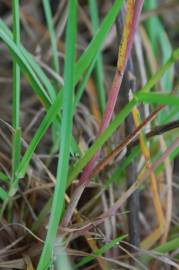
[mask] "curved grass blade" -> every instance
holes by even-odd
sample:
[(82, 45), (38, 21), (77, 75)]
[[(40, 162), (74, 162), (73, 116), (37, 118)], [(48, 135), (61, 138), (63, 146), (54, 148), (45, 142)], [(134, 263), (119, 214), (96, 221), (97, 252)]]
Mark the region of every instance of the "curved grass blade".
[(48, 108), (49, 107), (51, 103), (50, 99), (41, 83), (31, 67), (28, 62), (25, 58), (23, 54), (21, 52), (19, 48), (9, 37), (4, 31), (1, 27), (0, 32), (0, 38), (2, 39), (9, 49), (14, 59), (18, 64), (20, 67), (22, 71), (28, 78), (31, 84), (34, 91), (46, 108)]
[[(54, 88), (50, 81), (44, 72), (36, 61), (33, 55), (26, 50), (22, 45), (21, 43), (19, 46), (19, 47), (22, 53), (26, 59), (29, 63), (29, 64), (36, 74), (36, 75), (39, 79), (45, 88), (48, 94), (52, 101), (54, 101), (56, 96), (56, 93)], [(10, 30), (2, 20), (0, 18), (0, 28), (3, 29), (3, 30), (10, 39), (13, 39), (13, 36), (11, 31)]]

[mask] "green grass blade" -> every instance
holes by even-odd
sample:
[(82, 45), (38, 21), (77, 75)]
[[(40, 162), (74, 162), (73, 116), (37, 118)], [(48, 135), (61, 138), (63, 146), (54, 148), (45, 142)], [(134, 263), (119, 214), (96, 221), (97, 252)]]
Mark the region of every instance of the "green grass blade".
[[(20, 44), (20, 48), (22, 53), (26, 59), (29, 63), (29, 64), (34, 71), (36, 75), (43, 85), (48, 93), (48, 94), (52, 101), (54, 101), (56, 96), (56, 93), (54, 88), (50, 81), (39, 65), (36, 61), (33, 55), (31, 54)], [(0, 28), (3, 29), (3, 30), (10, 39), (14, 39), (13, 38), (12, 32), (9, 29), (0, 18)]]
[[(18, 64), (14, 58), (13, 60), (13, 81), (12, 102), (12, 125), (15, 131), (13, 134), (12, 139), (12, 179), (14, 178), (15, 174), (16, 171), (20, 161), (21, 146), (21, 142), (20, 121), (20, 68)], [(12, 2), (13, 18), (13, 39), (17, 46), (21, 45), (20, 44), (20, 23), (19, 4), (19, 0)]]
[(63, 110), (62, 120), (61, 139), (60, 146), (59, 159), (57, 171), (57, 182), (54, 193), (50, 218), (47, 235), (45, 243), (37, 270), (47, 269), (52, 258), (52, 252), (54, 247), (54, 243), (58, 227), (59, 222), (61, 218), (64, 204), (64, 198), (65, 192), (68, 173), (69, 163), (70, 145), (72, 130), (73, 106), (73, 98), (74, 94), (73, 91), (74, 81), (75, 59), (76, 38), (77, 20), (76, 16), (77, 4), (75, 0), (70, 0), (68, 6), (68, 17), (66, 37), (66, 44), (65, 42), (66, 50), (65, 68), (64, 75), (64, 87)]
[[(155, 16), (153, 16), (146, 20), (146, 25), (153, 50), (155, 56), (157, 57), (158, 53), (158, 47), (162, 48), (161, 49), (162, 55), (162, 63), (165, 63), (166, 61), (169, 57), (172, 52), (172, 48), (164, 28), (159, 18)], [(173, 73), (174, 71), (172, 66), (165, 74), (161, 81), (164, 90), (169, 91), (171, 91), (173, 84)], [(156, 8), (157, 8), (157, 4), (156, 0), (152, 0), (150, 1), (145, 1), (144, 6), (146, 10), (150, 10)]]
[(156, 83), (158, 80), (159, 75), (160, 77), (160, 79), (176, 60), (176, 58), (174, 61), (173, 53), (172, 55), (167, 62), (163, 65), (162, 66), (157, 72), (157, 73), (150, 78), (146, 85), (147, 86), (144, 86), (142, 90), (143, 92), (147, 92), (154, 86), (153, 81), (155, 80)]
[[(152, 251), (158, 252), (162, 254), (168, 253), (178, 249), (179, 247), (179, 237), (176, 238), (171, 240), (166, 242), (167, 243), (162, 244), (159, 246), (153, 249)], [(148, 256), (146, 255), (141, 258), (141, 259), (143, 263), (148, 264), (153, 258), (152, 256)], [(160, 255), (158, 254), (157, 254), (158, 256)]]
[[(19, 128), (20, 110), (20, 70), (19, 66), (15, 60), (14, 58), (13, 63), (13, 103), (12, 120), (12, 124), (15, 129), (18, 128)], [(19, 8), (19, 0), (11, 2), (13, 3), (12, 8), (13, 6), (13, 37), (14, 41), (18, 47), (20, 44), (20, 24), (19, 19), (20, 21)]]
[[(25, 175), (29, 162), (33, 155), (34, 151), (38, 145), (41, 139), (45, 133), (48, 128), (55, 118), (59, 108), (59, 103), (61, 106), (62, 99), (60, 95), (58, 95), (53, 105), (54, 106), (51, 106), (46, 115), (42, 121), (33, 138), (19, 165), (19, 167), (16, 173), (16, 177), (18, 178), (22, 178)], [(18, 182), (17, 180), (16, 182), (13, 189), (12, 189), (11, 193), (15, 193), (15, 189), (13, 192), (14, 187), (16, 190)]]
[(102, 247), (98, 249), (89, 256), (83, 258), (79, 263), (75, 265), (74, 269), (79, 269), (77, 268), (83, 266), (93, 260), (97, 257), (100, 256), (106, 252), (113, 247), (117, 245), (119, 245), (120, 241), (121, 241), (127, 237), (127, 235), (123, 235), (125, 236), (116, 237), (118, 238), (114, 239), (108, 243), (104, 244)]
[[(167, 33), (159, 17), (157, 16), (153, 16), (149, 18), (148, 18), (145, 23), (147, 28), (148, 35), (151, 42), (151, 46), (155, 57), (158, 58), (158, 53), (160, 48), (161, 55), (160, 56), (161, 62), (162, 64), (166, 62), (172, 52), (172, 47), (168, 38)], [(171, 91), (173, 87), (174, 73), (174, 68), (175, 67), (171, 66), (164, 75), (161, 79), (161, 84), (163, 91), (169, 92)], [(146, 10), (150, 10), (158, 7), (157, 1), (156, 0), (153, 0), (149, 1), (145, 1), (144, 6)], [(166, 108), (162, 113), (158, 115), (158, 119), (160, 123), (165, 119), (165, 115), (169, 112), (168, 110), (170, 109)]]
[(27, 76), (35, 93), (39, 98), (46, 108), (50, 107), (51, 101), (44, 88), (36, 75), (33, 70), (24, 56), (21, 52), (20, 48), (15, 44), (2, 28), (0, 28), (0, 38), (2, 39), (9, 49), (13, 57), (14, 61), (16, 61), (24, 74)]
[(22, 47), (21, 48), (22, 52), (26, 58), (30, 65), (33, 69), (36, 75), (39, 79), (43, 85), (51, 100), (52, 101), (54, 101), (56, 97), (56, 93), (55, 89), (50, 81), (44, 72), (35, 60), (33, 56), (27, 51)]
[(58, 58), (57, 42), (55, 30), (54, 28), (52, 15), (51, 8), (49, 2), (49, 0), (43, 0), (43, 5), (46, 18), (49, 32), (51, 41), (52, 53), (52, 62), (54, 70), (58, 73), (60, 72), (60, 70)]
[(92, 71), (94, 68), (97, 57), (97, 55), (93, 60), (86, 72), (80, 83), (80, 84), (76, 92), (75, 100), (74, 104), (75, 102), (74, 107), (76, 107), (77, 106), (80, 100), (85, 89), (87, 83)]
[(15, 130), (13, 134), (12, 141), (12, 178), (14, 181), (16, 173), (16, 172), (20, 163), (21, 149), (21, 132), (20, 128), (19, 128), (15, 129)]
[(177, 96), (172, 95), (163, 93), (141, 93), (143, 92), (136, 94), (137, 99), (141, 102), (143, 102), (151, 104), (161, 104), (173, 106), (179, 106), (179, 97)]
[[(168, 38), (165, 31), (164, 30), (162, 25), (160, 21), (158, 19), (158, 24), (156, 27), (158, 28), (159, 32), (159, 43), (161, 48), (163, 59), (162, 58), (162, 63), (165, 63), (169, 57), (172, 52), (172, 48)], [(161, 82), (162, 86), (164, 90), (164, 91), (169, 92), (171, 91), (173, 87), (174, 71), (174, 67), (172, 66), (165, 74), (162, 79)]]
[[(97, 86), (99, 103), (100, 110), (102, 114), (103, 114), (105, 107), (105, 103), (106, 98), (105, 98), (104, 79), (103, 70), (102, 55), (100, 52), (97, 57), (95, 69), (95, 77)], [(92, 27), (93, 33), (94, 35), (97, 31), (99, 26), (98, 9), (96, 0), (89, 0), (89, 6), (90, 14), (92, 21)]]
[[(157, 27), (156, 26), (158, 25), (158, 21), (159, 21), (157, 17), (156, 16), (152, 16), (146, 20), (146, 26), (150, 41), (151, 41), (152, 48), (155, 56), (158, 50), (158, 37), (159, 31)], [(144, 9), (147, 10), (155, 9), (157, 6), (156, 2), (155, 0), (152, 0), (148, 1), (144, 1)]]
[[(36, 74), (36, 75), (46, 89), (52, 101), (54, 101), (56, 96), (56, 93), (54, 88), (50, 81), (44, 72), (36, 61), (33, 55), (31, 54), (20, 44), (20, 48), (22, 53), (26, 59), (29, 63), (29, 64)], [(9, 29), (0, 18), (0, 26), (9, 38), (11, 39), (13, 38), (12, 33)]]
[(97, 53), (99, 53), (100, 50), (108, 32), (115, 21), (116, 18), (124, 2), (123, 0), (116, 0), (113, 5), (112, 7), (106, 16), (96, 34), (90, 43), (88, 47), (81, 57), (80, 58), (77, 64), (76, 63), (75, 83), (80, 79), (83, 73), (90, 64), (94, 58)]

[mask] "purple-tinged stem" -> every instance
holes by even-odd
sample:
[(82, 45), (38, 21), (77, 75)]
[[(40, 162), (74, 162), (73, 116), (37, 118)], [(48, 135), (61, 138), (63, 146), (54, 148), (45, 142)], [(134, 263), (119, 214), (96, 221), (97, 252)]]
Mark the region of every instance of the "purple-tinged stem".
[[(108, 101), (106, 107), (100, 129), (98, 135), (99, 136), (108, 126), (111, 120), (114, 110), (117, 99), (121, 85), (123, 77), (123, 73), (124, 73), (131, 51), (135, 33), (139, 19), (142, 9), (143, 4), (143, 0), (136, 0), (135, 4), (134, 9), (130, 14), (132, 17), (132, 24), (128, 21), (129, 24), (126, 26), (130, 27), (130, 31), (127, 42), (127, 48), (123, 48), (125, 49), (125, 54), (121, 57), (125, 57), (125, 61), (121, 61), (122, 65), (118, 66), (115, 73), (114, 79), (112, 85), (111, 90), (109, 93)], [(78, 187), (76, 188), (81, 191), (73, 194), (71, 202), (67, 209), (66, 214), (62, 222), (62, 226), (67, 226), (72, 217), (73, 211), (76, 207), (81, 196), (85, 188), (89, 182), (90, 180), (90, 176), (99, 157), (100, 153), (100, 151), (99, 150), (93, 158), (92, 158), (84, 169), (80, 178)], [(133, 6), (132, 1), (129, 0), (128, 3), (132, 3), (128, 5), (130, 9)], [(126, 29), (124, 29), (124, 30), (126, 34)], [(131, 12), (131, 9), (130, 11), (127, 12)], [(123, 45), (122, 43), (121, 46)], [(78, 199), (77, 197), (78, 194)]]
[[(122, 81), (123, 75), (119, 73), (119, 72), (117, 69), (116, 71), (111, 89), (109, 96), (108, 101), (104, 115), (101, 125), (100, 129), (97, 136), (99, 136), (108, 126), (112, 117), (112, 116), (116, 102), (120, 86)], [(90, 175), (95, 166), (100, 154), (100, 151), (98, 151), (95, 155), (89, 162), (85, 168), (81, 176), (79, 181), (79, 185), (86, 183), (88, 183), (89, 179), (90, 179)]]
[[(131, 29), (130, 33), (126, 52), (125, 63), (123, 67), (123, 70), (116, 70), (113, 82), (110, 93), (109, 94), (107, 105), (105, 110), (104, 115), (100, 129), (98, 135), (100, 135), (108, 126), (111, 120), (114, 110), (117, 99), (122, 81), (124, 72), (130, 55), (135, 34), (139, 20), (143, 5), (144, 0), (137, 0), (135, 4), (134, 15)], [(90, 179), (90, 175), (95, 165), (95, 164), (99, 157), (100, 153), (100, 151), (99, 150), (96, 154), (87, 165), (84, 170), (80, 178), (79, 185), (83, 183), (88, 183)]]

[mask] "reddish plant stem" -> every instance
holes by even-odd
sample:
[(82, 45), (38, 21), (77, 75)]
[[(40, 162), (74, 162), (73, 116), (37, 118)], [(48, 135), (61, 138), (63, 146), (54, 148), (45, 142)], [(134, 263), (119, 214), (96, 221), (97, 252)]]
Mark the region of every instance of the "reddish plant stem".
[[(124, 47), (124, 54), (126, 55), (120, 56), (120, 48), (119, 51), (119, 57), (117, 67), (114, 78), (110, 93), (109, 94), (108, 100), (101, 126), (99, 131), (98, 136), (107, 128), (111, 120), (114, 110), (117, 99), (122, 81), (124, 72), (130, 55), (134, 38), (134, 37), (140, 16), (142, 9), (144, 0), (137, 0), (135, 3), (135, 7), (133, 12), (133, 7), (132, 0), (130, 5), (129, 6), (130, 11), (128, 11), (132, 16), (133, 14), (132, 25), (131, 22), (126, 20), (126, 26), (130, 28), (130, 32), (128, 38), (127, 44), (127, 48), (125, 49)], [(81, 176), (79, 181), (79, 185), (87, 183), (90, 181), (90, 175), (100, 154), (100, 150), (96, 154), (87, 165), (84, 170)], [(120, 59), (123, 58), (124, 62)], [(122, 46), (124, 44), (121, 44), (121, 48)]]
[(130, 33), (129, 39), (127, 51), (126, 56), (127, 61), (129, 58), (130, 53), (131, 51), (134, 38), (135, 33), (137, 29), (138, 24), (142, 10), (143, 4), (144, 4), (144, 0), (136, 0), (135, 2), (134, 17), (133, 21), (131, 35)]
[[(118, 94), (120, 86), (122, 81), (123, 75), (120, 74), (118, 70), (116, 70), (112, 86), (108, 100), (107, 106), (105, 111), (101, 126), (97, 136), (99, 136), (108, 126), (112, 117)], [(85, 168), (80, 178), (79, 182), (79, 186), (83, 184), (87, 184), (89, 182), (90, 176), (91, 173), (95, 165), (95, 164), (99, 157), (100, 153), (100, 151), (98, 151), (95, 155), (89, 162)]]
[[(117, 66), (111, 90), (109, 93), (108, 101), (106, 107), (98, 135), (96, 136), (99, 136), (108, 126), (111, 120), (119, 92), (121, 84), (123, 77), (123, 73), (125, 69), (127, 60), (125, 56), (130, 55), (127, 51), (128, 43), (127, 45), (126, 34), (129, 41), (131, 44), (131, 33), (133, 29), (132, 28), (133, 23), (130, 23), (134, 20), (134, 16), (130, 21), (126, 15), (126, 29), (125, 30), (124, 28), (122, 41), (119, 50), (119, 54)], [(83, 171), (79, 181), (79, 185), (86, 184), (90, 181), (90, 175), (100, 154), (99, 150), (94, 157), (89, 162)], [(128, 2), (128, 11), (133, 17), (134, 15), (134, 10), (131, 10), (132, 7), (134, 7), (134, 2), (130, 0)], [(129, 35), (128, 33), (129, 29), (127, 27), (130, 27), (130, 30)], [(130, 50), (130, 45), (129, 48)]]
[[(98, 136), (107, 128), (111, 120), (119, 92), (123, 77), (123, 74), (125, 70), (131, 51), (135, 33), (141, 12), (143, 4), (143, 0), (136, 0), (134, 5), (134, 0), (127, 0), (128, 7), (122, 40), (119, 50), (119, 55), (118, 60), (117, 67), (109, 96), (101, 126), (99, 131)], [(76, 207), (81, 196), (85, 188), (90, 180), (90, 176), (95, 165), (100, 155), (100, 151), (98, 151), (94, 157), (89, 162), (83, 171), (79, 181), (78, 189), (80, 190), (80, 197), (77, 191), (78, 197), (77, 199), (73, 194), (72, 202), (67, 209), (66, 214), (62, 222), (62, 226), (67, 226), (71, 218), (73, 211)]]

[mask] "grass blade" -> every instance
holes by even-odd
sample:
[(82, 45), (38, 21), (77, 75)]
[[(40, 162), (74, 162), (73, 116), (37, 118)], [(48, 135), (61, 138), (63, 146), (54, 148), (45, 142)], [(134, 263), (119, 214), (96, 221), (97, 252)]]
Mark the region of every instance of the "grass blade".
[[(50, 81), (39, 65), (36, 61), (33, 55), (28, 52), (22, 45), (21, 43), (19, 46), (19, 47), (22, 53), (29, 63), (29, 64), (34, 71), (36, 75), (39, 79), (45, 88), (48, 93), (48, 94), (52, 101), (54, 101), (56, 96), (56, 93), (54, 88)], [(11, 31), (10, 30), (2, 20), (0, 18), (0, 28), (3, 29), (3, 30), (10, 39), (13, 39), (13, 36)]]
[[(13, 81), (12, 108), (12, 125), (15, 131), (13, 134), (12, 143), (12, 178), (14, 178), (15, 174), (16, 171), (20, 161), (20, 156), (21, 150), (20, 143), (21, 145), (20, 119), (20, 68), (15, 59), (13, 61)], [(20, 44), (20, 23), (19, 4), (19, 0), (15, 1), (14, 0), (12, 4), (13, 14), (13, 37), (14, 41), (18, 47)]]
[(51, 213), (47, 235), (45, 243), (40, 260), (39, 264), (37, 268), (39, 270), (47, 268), (52, 258), (52, 252), (56, 235), (59, 222), (61, 218), (64, 204), (64, 198), (68, 173), (69, 163), (70, 145), (72, 130), (73, 106), (73, 95), (74, 97), (73, 89), (74, 81), (75, 59), (76, 35), (77, 21), (76, 14), (77, 4), (75, 0), (70, 0), (68, 6), (68, 19), (66, 37), (66, 57), (65, 62), (64, 85), (63, 112), (62, 121), (61, 137), (59, 158), (57, 172), (57, 182), (53, 198)]
[(173, 106), (179, 106), (179, 98), (178, 96), (162, 93), (141, 93), (143, 92), (136, 94), (136, 97), (140, 100), (138, 101), (143, 102), (151, 104), (161, 104)]
[(58, 74), (60, 70), (58, 58), (57, 42), (56, 35), (53, 24), (53, 21), (51, 9), (49, 2), (49, 0), (43, 0), (43, 5), (46, 18), (49, 32), (51, 41), (52, 53), (52, 62), (54, 70), (55, 70)]
[(93, 260), (97, 257), (100, 256), (106, 252), (113, 247), (117, 245), (119, 245), (120, 241), (121, 241), (127, 237), (127, 235), (123, 235), (125, 236), (116, 237), (118, 238), (114, 239), (108, 243), (104, 244), (101, 248), (98, 249), (92, 254), (91, 255), (84, 258), (73, 268), (75, 269), (79, 269), (77, 268), (83, 266)]
[(51, 101), (44, 88), (38, 78), (29, 64), (27, 60), (21, 52), (20, 48), (15, 44), (2, 28), (0, 30), (0, 38), (2, 39), (9, 49), (14, 59), (21, 69), (21, 70), (28, 78), (34, 91), (39, 98), (42, 103), (47, 108), (50, 106), (51, 102)]
[[(177, 237), (173, 239), (166, 242), (167, 243), (162, 244), (159, 246), (153, 249), (152, 251), (156, 252), (156, 256), (157, 255), (159, 256), (158, 252), (163, 254), (171, 252), (178, 249), (179, 247), (179, 237)], [(140, 259), (146, 264), (148, 264), (153, 258), (149, 256), (145, 255)]]
[(86, 50), (80, 58), (75, 68), (76, 69), (75, 76), (75, 83), (80, 79), (83, 73), (93, 60), (95, 55), (99, 52), (106, 37), (106, 36), (114, 22), (124, 2), (123, 0), (116, 0), (113, 5), (112, 7), (106, 16), (96, 34)]
[[(100, 108), (101, 113), (103, 113), (105, 109), (105, 96), (104, 81), (103, 70), (102, 55), (100, 52), (97, 57), (95, 68), (96, 81), (98, 92), (98, 96)], [(96, 0), (89, 0), (89, 5), (90, 13), (92, 21), (93, 34), (95, 34), (98, 29), (99, 25), (98, 10), (97, 4)]]

